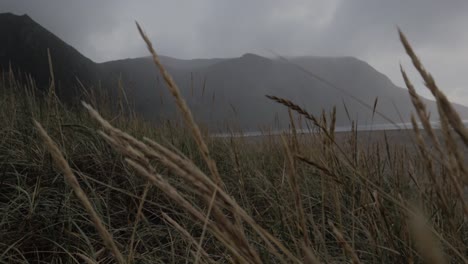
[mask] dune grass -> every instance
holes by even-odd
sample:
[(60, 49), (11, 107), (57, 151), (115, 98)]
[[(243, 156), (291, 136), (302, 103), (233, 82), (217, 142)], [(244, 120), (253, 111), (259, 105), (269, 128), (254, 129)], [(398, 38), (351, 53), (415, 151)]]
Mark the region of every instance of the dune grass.
[[(156, 125), (145, 122), (120, 101), (117, 108), (98, 91), (84, 90), (83, 106), (63, 106), (51, 88), (49, 95), (40, 95), (30, 79), (6, 72), (0, 76), (0, 165), (0, 263), (357, 263), (466, 263), (468, 259), (468, 213), (465, 189), (468, 184), (466, 161), (463, 156), (467, 149), (468, 133), (458, 115), (419, 60), (401, 31), (400, 36), (405, 49), (437, 102), (442, 125), (440, 131), (432, 128), (425, 107), (402, 67), (402, 73), (415, 108), (414, 127), (412, 131), (400, 131), (401, 135), (414, 139), (413, 144), (390, 139), (385, 135), (382, 140), (370, 141), (355, 130), (344, 135), (335, 133), (335, 111), (315, 116), (287, 99), (269, 96), (273, 100), (284, 105), (291, 118), (291, 132), (278, 136), (265, 136), (259, 139), (239, 138), (214, 138), (196, 124), (175, 83), (162, 65), (150, 41), (138, 27), (158, 69), (164, 77), (184, 120), (184, 125), (170, 124)], [(300, 122), (306, 122), (316, 133), (300, 135), (295, 132)], [(416, 118), (422, 123), (424, 131), (417, 126)]]

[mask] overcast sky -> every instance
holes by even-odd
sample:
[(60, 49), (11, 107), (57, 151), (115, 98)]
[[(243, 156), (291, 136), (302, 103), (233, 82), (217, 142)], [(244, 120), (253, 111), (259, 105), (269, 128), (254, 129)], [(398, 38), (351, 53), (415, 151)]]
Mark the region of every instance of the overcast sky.
[[(131, 1), (125, 0), (86, 0), (74, 1), (52, 0), (0, 0), (0, 11), (28, 15), (88, 57), (97, 62), (148, 55), (133, 22), (138, 20), (152, 40), (158, 53), (183, 59), (221, 57), (236, 57), (248, 52), (269, 56), (274, 56), (270, 51), (286, 56), (308, 55), (323, 56), (353, 56), (366, 61), (398, 85), (404, 86), (399, 71), (400, 61), (406, 68), (410, 66), (398, 39), (396, 26), (401, 26), (428, 69), (432, 72), (439, 84), (452, 100), (468, 105), (468, 0), (329, 0), (325, 1), (303, 0), (148, 0)], [(411, 71), (414, 82), (423, 94), (422, 81)]]

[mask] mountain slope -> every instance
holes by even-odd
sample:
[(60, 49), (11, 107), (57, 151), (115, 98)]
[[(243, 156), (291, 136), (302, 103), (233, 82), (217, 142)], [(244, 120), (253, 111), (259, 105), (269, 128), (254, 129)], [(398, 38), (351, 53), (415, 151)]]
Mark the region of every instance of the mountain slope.
[(56, 82), (57, 90), (61, 97), (70, 97), (75, 94), (75, 88), (77, 85), (76, 76), (87, 86), (96, 84), (101, 74), (98, 65), (89, 59), (82, 55), (75, 49), (47, 30), (26, 15), (19, 16), (9, 13), (4, 13), (0, 15), (0, 36), (2, 36), (2, 40), (0, 44), (0, 67), (7, 71), (10, 65), (14, 70), (29, 74), (33, 77), (40, 88), (48, 87), (50, 80), (50, 75), (47, 51), (49, 48), (51, 56)]
[[(235, 123), (244, 129), (255, 130), (264, 125), (269, 127), (273, 124), (283, 127), (287, 126), (288, 118), (285, 108), (265, 98), (265, 94), (281, 96), (293, 101), (315, 114), (320, 114), (322, 110), (330, 111), (335, 104), (338, 110), (337, 117), (337, 125), (349, 125), (349, 120), (344, 106), (345, 104), (352, 119), (360, 121), (360, 124), (381, 123), (389, 123), (385, 119), (372, 113), (372, 107), (376, 98), (378, 98), (377, 110), (395, 122), (409, 121), (410, 114), (413, 110), (407, 91), (394, 85), (388, 78), (363, 61), (350, 57), (304, 57), (292, 58), (287, 61), (267, 58), (252, 54), (246, 54), (239, 58), (219, 59), (204, 61), (204, 65), (189, 67), (180, 60), (175, 64), (168, 63), (168, 69), (173, 75), (198, 119), (213, 126), (221, 126), (225, 123)], [(132, 92), (144, 98), (144, 100), (137, 100), (142, 111), (150, 117), (157, 113), (169, 116), (174, 110), (168, 112), (169, 107), (163, 102), (172, 101), (151, 60), (146, 57), (105, 63), (105, 67), (115, 73), (121, 73), (125, 80), (131, 80)], [(437, 118), (436, 106), (433, 101), (425, 100), (429, 110), (433, 113), (432, 117)], [(459, 105), (455, 106), (464, 117), (468, 116), (468, 108)], [(332, 84), (326, 84), (320, 78)], [(368, 105), (363, 107), (362, 102)]]

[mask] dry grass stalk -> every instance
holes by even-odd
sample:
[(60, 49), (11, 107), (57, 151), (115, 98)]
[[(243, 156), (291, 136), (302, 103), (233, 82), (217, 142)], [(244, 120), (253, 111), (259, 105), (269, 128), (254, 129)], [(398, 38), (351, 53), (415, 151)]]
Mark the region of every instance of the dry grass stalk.
[[(209, 228), (218, 223), (220, 229), (212, 230), (219, 240), (228, 243), (235, 243), (243, 248), (244, 252), (249, 252), (250, 259), (257, 259), (256, 254), (248, 243), (243, 231), (236, 228), (221, 212), (221, 208), (228, 209), (252, 227), (255, 232), (259, 235), (266, 244), (271, 253), (281, 259), (278, 249), (292, 260), (296, 261), (298, 259), (276, 239), (272, 235), (262, 228), (227, 194), (214, 183), (189, 160), (181, 157), (166, 148), (151, 140), (145, 139), (148, 145), (115, 128), (107, 121), (101, 117), (99, 113), (86, 103), (83, 103), (93, 118), (100, 123), (109, 134), (101, 133), (106, 140), (117, 149), (128, 156), (127, 162), (141, 174), (149, 179), (156, 186), (165, 192), (173, 199), (180, 204), (194, 216), (201, 224), (206, 220), (205, 216), (199, 212), (195, 212), (188, 201), (178, 194), (178, 191), (165, 181), (160, 174), (155, 174), (146, 157), (155, 158), (162, 162), (180, 176), (185, 178), (188, 183), (202, 188), (198, 190), (208, 206), (213, 198), (213, 192), (217, 191), (217, 198), (214, 203), (213, 214), (216, 220)], [(223, 235), (230, 235), (231, 240), (222, 239), (218, 236), (223, 232), (214, 232), (224, 229)], [(137, 162), (132, 161), (132, 159), (140, 160)]]
[[(444, 190), (442, 189), (445, 185), (437, 181), (438, 178), (435, 172), (433, 161), (426, 153), (430, 153), (429, 152), (420, 132), (415, 120), (414, 116), (411, 116), (411, 119), (415, 133), (417, 142), (426, 167), (430, 178), (432, 182), (432, 187), (435, 188), (435, 193), (438, 199), (433, 198), (432, 203), (436, 205), (444, 212), (449, 212), (449, 207), (447, 198), (444, 194)], [(431, 232), (435, 235), (447, 246), (452, 250), (455, 254), (466, 262), (466, 257), (443, 237), (443, 236), (432, 229)], [(405, 211), (409, 213), (410, 215), (414, 215), (413, 209), (409, 207), (405, 207)], [(450, 225), (454, 226), (453, 219), (448, 218), (447, 221)]]
[(55, 143), (49, 136), (40, 123), (34, 120), (34, 123), (37, 129), (45, 144), (52, 156), (57, 166), (63, 173), (67, 182), (72, 188), (80, 201), (90, 216), (106, 247), (112, 252), (118, 263), (125, 263), (125, 259), (117, 247), (111, 235), (105, 227), (99, 216), (93, 207), (90, 201), (84, 192), (81, 188), (77, 179), (73, 173), (70, 167), (58, 147)]
[(436, 173), (435, 168), (434, 161), (429, 154), (431, 153), (428, 149), (427, 145), (424, 140), (421, 132), (417, 124), (415, 117), (411, 115), (411, 120), (417, 144), (426, 167), (429, 178), (432, 182), (431, 187), (434, 188), (435, 192), (438, 196), (439, 200), (439, 205), (446, 213), (449, 207), (446, 200), (444, 195), (440, 195), (444, 193), (443, 189), (442, 189), (444, 185), (440, 184), (440, 180)]
[(414, 236), (416, 248), (423, 259), (425, 263), (440, 264), (447, 263), (445, 259), (444, 254), (441, 249), (432, 233), (431, 229), (428, 226), (427, 220), (423, 216), (421, 212), (416, 212), (410, 220), (410, 230)]
[(146, 184), (142, 195), (140, 201), (138, 208), (132, 233), (130, 240), (129, 249), (129, 253), (127, 258), (127, 262), (130, 264), (134, 256), (135, 251), (136, 251), (134, 247), (136, 232), (140, 221), (143, 216), (143, 209), (147, 194), (150, 188), (150, 184)]
[[(214, 221), (209, 220), (208, 215), (204, 216), (199, 212), (199, 215), (196, 219), (204, 225), (204, 229), (210, 226), (212, 231), (215, 226), (216, 230), (212, 233), (218, 234), (217, 238), (227, 245), (230, 245), (229, 249), (235, 249), (234, 253), (239, 252), (237, 257), (242, 258), (251, 259), (251, 263), (259, 263), (259, 258), (256, 253), (251, 247), (246, 237), (242, 236), (243, 232), (235, 227), (222, 212), (220, 208), (216, 206), (214, 207), (209, 205), (216, 205), (212, 201), (214, 196), (210, 197), (206, 194), (200, 194), (209, 208), (208, 211), (213, 210)], [(171, 189), (172, 191), (168, 194), (170, 198), (180, 204), (183, 203), (182, 207), (193, 212), (197, 210), (179, 194), (178, 190), (171, 186), (159, 175), (160, 183), (165, 182), (166, 186), (159, 186), (160, 189)], [(146, 176), (158, 186), (153, 180), (155, 175), (154, 170), (149, 166), (150, 171), (137, 164), (129, 159), (126, 161), (141, 174)]]
[[(429, 121), (429, 117), (425, 105), (420, 98), (402, 67), (400, 65), (401, 72), (406, 85), (410, 94), (410, 96), (419, 118), (427, 134), (428, 134), (440, 156), (439, 157), (440, 162), (444, 164), (444, 166), (450, 169), (449, 176), (456, 189), (457, 194), (462, 204), (462, 207), (466, 215), (468, 215), (468, 207), (464, 199), (462, 190), (463, 188), (459, 182), (454, 176), (455, 170), (451, 164), (445, 160), (448, 154), (444, 153)], [(453, 153), (455, 156), (456, 163), (462, 175), (467, 175), (463, 157), (461, 153), (460, 153), (452, 135), (448, 127), (447, 120), (445, 113), (441, 110), (439, 100), (437, 100), (444, 138), (446, 143), (446, 149), (449, 153)], [(426, 162), (430, 162), (429, 152), (427, 150), (418, 129), (415, 121), (412, 121), (417, 136), (418, 144), (422, 152), (422, 155), (426, 156)], [(468, 177), (461, 177), (463, 181), (468, 182)], [(433, 172), (430, 172), (435, 183), (435, 177)], [(432, 166), (427, 167), (432, 169)], [(436, 186), (440, 186), (437, 183)]]
[(353, 264), (357, 264), (361, 263), (361, 262), (355, 251), (349, 244), (345, 239), (342, 234), (335, 226), (332, 221), (328, 221), (328, 222), (340, 245), (351, 258)]
[[(210, 229), (220, 241), (230, 246), (228, 248), (234, 250), (234, 255), (238, 258), (245, 259), (236, 248), (241, 248), (243, 252), (249, 256), (246, 259), (259, 259), (249, 245), (246, 238), (240, 230), (236, 230), (218, 207), (211, 207), (213, 198), (215, 192), (220, 191), (219, 187), (215, 184), (193, 164), (187, 164), (188, 160), (179, 157), (174, 153), (154, 142), (152, 145), (158, 147), (161, 152), (155, 151), (143, 143), (135, 139), (129, 135), (115, 128), (108, 122), (101, 117), (97, 111), (87, 104), (83, 103), (90, 113), (106, 130), (110, 134), (101, 133), (106, 140), (118, 150), (129, 157), (126, 161), (142, 175), (146, 177), (156, 186), (165, 192), (168, 196), (179, 204), (201, 223), (205, 223), (208, 218), (196, 209), (184, 198), (179, 194), (178, 190), (173, 187), (158, 174), (154, 173), (153, 169), (145, 155), (155, 158), (162, 162), (166, 162), (165, 165), (172, 169), (181, 176), (188, 178), (188, 182), (192, 183), (193, 176), (199, 176), (195, 179), (201, 184), (195, 186), (202, 187), (200, 195), (208, 202), (206, 203), (213, 211), (216, 221), (209, 224)], [(229, 203), (236, 206), (235, 202), (229, 199)], [(222, 197), (229, 197), (222, 191)], [(171, 159), (178, 164), (171, 163)], [(132, 159), (139, 161), (135, 163)]]
[[(203, 249), (201, 247), (206, 234), (208, 222), (210, 221), (209, 216), (211, 214), (211, 210), (213, 210), (213, 208), (216, 197), (217, 192), (215, 190), (212, 195), (211, 199), (208, 204), (209, 205), (208, 207), (207, 216), (203, 223), (202, 233), (201, 234), (199, 243), (195, 244), (197, 245), (197, 250), (195, 254), (195, 257), (194, 264), (198, 264), (198, 263), (200, 259), (200, 253)], [(215, 208), (215, 217), (221, 218), (222, 223), (228, 220), (224, 217), (223, 213)], [(234, 229), (240, 230), (241, 234), (241, 239), (247, 242), (245, 243), (248, 244), (247, 239), (242, 231), (242, 227), (238, 226), (234, 226)]]
[(325, 132), (328, 132), (327, 128), (323, 126), (319, 120), (314, 116), (310, 114), (305, 110), (296, 104), (292, 102), (289, 100), (275, 96), (270, 95), (266, 95), (266, 97), (283, 105), (302, 115), (307, 119), (313, 122), (314, 125), (318, 127)]
[(422, 101), (419, 95), (417, 94), (415, 89), (408, 77), (402, 66), (400, 64), (400, 70), (407, 88), (410, 95), (411, 100), (416, 110), (418, 117), (422, 124), (425, 131), (433, 142), (436, 149), (440, 154), (442, 151), (439, 141), (435, 135), (434, 131), (430, 123), (429, 117), (429, 113), (428, 113), (425, 105)]
[(464, 161), (464, 159), (459, 151), (456, 143), (449, 128), (448, 120), (443, 114), (440, 119), (444, 138), (446, 143), (447, 155), (446, 159), (448, 159), (446, 166), (449, 172), (448, 174), (451, 181), (455, 189), (457, 195), (464, 211), (465, 217), (468, 217), (468, 207), (467, 203), (464, 198), (463, 187), (460, 181), (461, 178), (463, 181), (463, 175), (466, 175), (466, 171)]
[(436, 99), (442, 111), (448, 119), (451, 125), (454, 129), (460, 136), (467, 147), (468, 145), (468, 131), (464, 125), (459, 115), (447, 98), (439, 89), (430, 73), (428, 73), (415, 53), (406, 37), (399, 28), (398, 28), (400, 39), (407, 53), (411, 59), (414, 66), (417, 70), (425, 82), (425, 85), (431, 92)]
[(54, 73), (52, 60), (51, 56), (50, 51), (51, 50), (47, 49), (48, 62), (49, 66), (50, 80), (49, 92), (48, 97), (49, 110), (50, 109), (52, 114), (55, 115), (56, 115), (58, 111), (56, 103), (56, 99), (55, 82), (55, 78)]
[[(139, 164), (127, 158), (126, 160), (129, 165), (135, 169), (138, 173), (146, 178), (154, 185), (164, 192), (171, 199), (178, 204), (200, 223), (203, 223), (208, 217), (205, 215), (196, 208), (179, 193), (178, 190), (164, 180), (161, 175), (150, 172), (146, 168)], [(241, 262), (246, 263), (256, 263), (247, 261), (249, 258), (245, 256), (243, 252), (231, 241), (225, 232), (221, 223), (209, 221), (207, 223), (207, 227), (214, 236), (232, 253), (234, 258)]]
[(195, 245), (196, 246), (198, 251), (202, 256), (204, 260), (210, 263), (215, 263), (206, 251), (201, 247), (193, 236), (184, 228), (172, 218), (168, 215), (164, 213), (162, 213), (163, 218), (171, 225), (191, 243)]
[(175, 99), (177, 105), (182, 113), (187, 126), (191, 129), (193, 135), (195, 140), (206, 163), (211, 173), (217, 184), (222, 184), (222, 182), (215, 162), (210, 156), (209, 150), (203, 138), (200, 130), (193, 117), (191, 112), (186, 103), (180, 92), (180, 90), (175, 82), (171, 76), (166, 70), (162, 64), (151, 42), (142, 29), (138, 23), (136, 23), (139, 32), (141, 36), (145, 42), (149, 51), (152, 55), (153, 61), (158, 68), (166, 83), (171, 93)]
[(303, 262), (305, 264), (319, 264), (321, 263), (319, 259), (316, 257), (311, 248), (304, 245), (302, 246), (303, 248), (304, 259)]
[(333, 142), (335, 141), (335, 137), (336, 121), (336, 106), (333, 106), (333, 109), (331, 115), (331, 121), (329, 130), (330, 132), (331, 138), (331, 142)]
[[(418, 117), (422, 124), (425, 131), (429, 136), (435, 147), (440, 156), (438, 158), (442, 163), (446, 155), (443, 151), (440, 143), (435, 134), (429, 119), (429, 115), (427, 112), (425, 104), (422, 101), (420, 97), (416, 92), (414, 87), (408, 77), (402, 66), (399, 66), (404, 80), (407, 87), (413, 104), (416, 110)], [(457, 145), (451, 133), (447, 123), (448, 121), (446, 115), (441, 108), (440, 100), (437, 100), (442, 130), (446, 144), (446, 150), (454, 154), (457, 162), (458, 168), (465, 177), (462, 177), (462, 181), (468, 184), (468, 177), (467, 172), (464, 161), (463, 154), (459, 150)]]
[(282, 136), (283, 143), (286, 154), (286, 157), (289, 170), (289, 178), (288, 176), (290, 186), (294, 200), (295, 209), (296, 209), (298, 229), (302, 233), (303, 237), (303, 242), (307, 247), (311, 246), (311, 242), (309, 236), (309, 231), (307, 226), (307, 222), (305, 216), (304, 209), (302, 204), (301, 191), (298, 185), (298, 182), (296, 170), (295, 160), (288, 145), (284, 136)]
[[(182, 113), (185, 123), (191, 130), (200, 152), (208, 167), (217, 185), (222, 186), (222, 181), (215, 162), (210, 156), (209, 150), (203, 138), (199, 128), (193, 118), (192, 114), (180, 92), (180, 90), (177, 85), (162, 64), (149, 39), (143, 31), (138, 23), (136, 23), (139, 32), (146, 44), (148, 49), (152, 55), (153, 61), (158, 68), (175, 100), (177, 105)], [(212, 208), (213, 203), (209, 203), (207, 220), (212, 210), (216, 217), (221, 218), (225, 218), (221, 212)], [(216, 199), (217, 188), (215, 189), (211, 199)], [(247, 250), (257, 259), (256, 255), (252, 250)], [(241, 240), (246, 240), (243, 236)], [(243, 235), (243, 232), (239, 233)]]
[(99, 263), (95, 260), (94, 260), (87, 256), (81, 253), (76, 253), (76, 255), (80, 258), (87, 264), (97, 264)]
[(321, 165), (314, 161), (301, 155), (297, 154), (295, 156), (296, 160), (297, 159), (312, 166), (325, 174), (332, 177), (332, 180), (339, 184), (343, 184), (343, 183), (336, 174), (326, 167), (325, 166), (327, 165)]
[[(316, 117), (309, 113), (307, 111), (291, 101), (286, 99), (270, 95), (266, 95), (266, 97), (274, 101), (283, 105), (305, 117), (308, 120), (312, 121), (312, 123), (320, 129), (320, 131), (327, 137), (321, 138), (333, 145), (342, 153), (344, 158), (347, 159), (348, 163), (355, 167), (353, 162), (348, 157), (345, 152), (340, 145), (335, 142), (335, 136), (331, 134), (326, 125), (326, 117), (322, 122), (316, 118)], [(334, 131), (335, 127), (331, 124), (330, 128)], [(333, 120), (333, 115), (332, 118)], [(336, 121), (336, 116), (335, 119)]]
[(289, 114), (290, 123), (292, 131), (292, 141), (293, 151), (296, 152), (298, 151), (299, 147), (299, 145), (297, 137), (297, 132), (296, 127), (293, 116), (292, 112), (290, 108), (288, 108), (288, 116)]
[[(439, 115), (447, 153), (443, 153), (439, 142), (435, 136), (424, 104), (416, 92), (408, 77), (401, 66), (401, 72), (411, 97), (413, 104), (417, 110), (418, 116), (422, 123), (424, 128), (429, 135), (439, 153), (443, 164), (449, 171), (448, 175), (454, 187), (462, 206), (465, 216), (468, 216), (468, 206), (464, 198), (463, 187), (459, 180), (468, 185), (468, 174), (462, 153), (460, 152), (453, 136), (450, 131), (449, 123), (468, 147), (468, 131), (462, 122), (460, 117), (451, 104), (445, 95), (437, 86), (432, 76), (427, 72), (412, 48), (409, 42), (400, 29), (399, 32), (400, 39), (407, 53), (411, 59), (415, 67), (425, 82), (425, 86), (429, 89), (436, 99)], [(413, 126), (416, 124), (412, 118)]]

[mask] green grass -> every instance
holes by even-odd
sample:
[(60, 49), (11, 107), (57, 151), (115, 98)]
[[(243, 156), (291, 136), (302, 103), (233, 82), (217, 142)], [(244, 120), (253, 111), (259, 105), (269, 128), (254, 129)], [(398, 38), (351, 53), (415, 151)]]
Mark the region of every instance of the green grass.
[[(236, 138), (214, 138), (202, 131), (203, 139), (193, 132), (199, 129), (188, 117), (184, 125), (156, 125), (145, 122), (124, 107), (113, 108), (105, 96), (84, 97), (110, 124), (80, 105), (73, 107), (61, 105), (52, 92), (48, 95), (40, 95), (30, 83), (17, 81), (12, 73), (4, 73), (0, 81), (0, 252), (0, 263), (114, 263), (118, 260), (91, 217), (63, 168), (69, 166), (87, 198), (108, 232), (118, 251), (127, 263), (182, 263), (186, 262), (319, 263), (408, 263), (462, 263), (468, 260), (468, 230), (464, 200), (457, 191), (467, 183), (466, 162), (460, 155), (466, 150), (464, 131), (435, 85), (425, 82), (434, 89), (444, 123), (441, 130), (405, 131), (416, 138), (413, 145), (384, 140), (368, 144), (354, 132), (341, 137), (334, 132), (333, 112), (318, 118), (279, 97), (277, 101), (292, 110), (292, 116), (301, 115), (319, 132), (306, 135), (297, 135), (293, 132), (278, 136), (265, 136), (260, 139)], [(33, 120), (38, 121), (62, 153), (58, 155), (33, 124)], [(419, 97), (413, 93), (412, 98), (421, 122), (425, 123), (424, 107), (418, 104)], [(205, 143), (210, 153), (199, 154)], [(145, 137), (161, 144), (154, 146)], [(412, 59), (418, 58), (406, 47)], [(58, 162), (61, 154), (67, 162)], [(217, 166), (208, 165), (212, 158)]]

